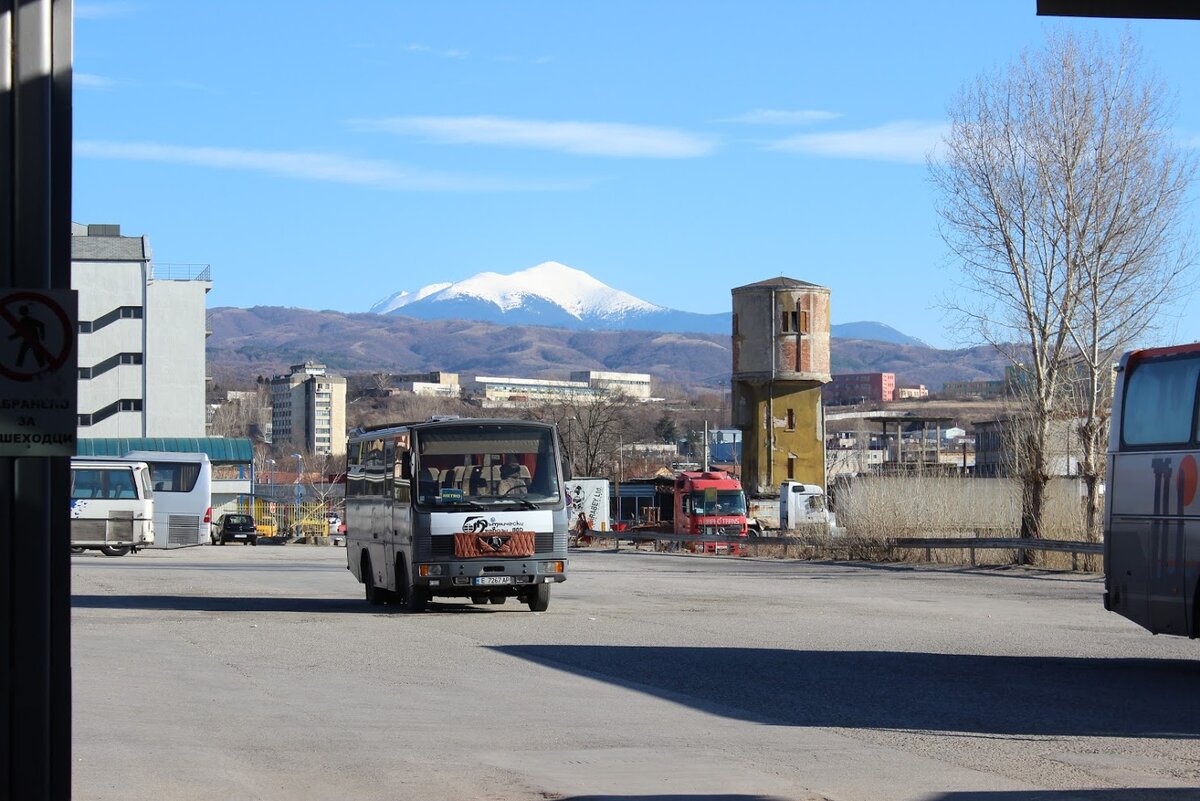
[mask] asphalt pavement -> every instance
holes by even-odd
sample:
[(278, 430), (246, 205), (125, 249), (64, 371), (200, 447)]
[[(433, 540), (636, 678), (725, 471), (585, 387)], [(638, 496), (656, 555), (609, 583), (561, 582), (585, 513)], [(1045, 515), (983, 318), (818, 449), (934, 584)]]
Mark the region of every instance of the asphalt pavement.
[(91, 553), (73, 557), (74, 799), (112, 799), (492, 799), (739, 799), (982, 801), (1196, 801), (1200, 793), (1200, 641), (1152, 636), (1101, 606), (1102, 581), (1094, 574), (785, 561), (638, 552), (572, 551), (569, 581), (555, 587), (548, 612), (534, 613), (511, 599), (502, 606), (446, 601), (419, 615), (366, 605), (338, 547), (271, 547), (203, 547), (108, 558)]

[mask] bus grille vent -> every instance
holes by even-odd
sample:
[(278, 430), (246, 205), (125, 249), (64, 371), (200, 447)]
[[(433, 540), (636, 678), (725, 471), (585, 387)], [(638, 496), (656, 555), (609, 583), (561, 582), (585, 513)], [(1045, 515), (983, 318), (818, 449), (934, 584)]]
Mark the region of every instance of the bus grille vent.
[(200, 518), (196, 515), (170, 515), (168, 521), (168, 545), (194, 545), (200, 543), (199, 532)]

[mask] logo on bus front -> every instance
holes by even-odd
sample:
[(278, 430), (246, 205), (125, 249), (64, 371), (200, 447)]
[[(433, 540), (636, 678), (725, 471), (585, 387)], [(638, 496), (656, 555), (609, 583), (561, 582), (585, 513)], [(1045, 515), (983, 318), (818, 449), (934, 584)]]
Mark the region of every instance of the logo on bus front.
[(487, 518), (480, 516), (469, 516), (463, 520), (462, 529), (463, 533), (504, 532), (513, 532), (527, 530), (524, 521), (518, 520), (506, 520), (498, 521), (495, 517)]

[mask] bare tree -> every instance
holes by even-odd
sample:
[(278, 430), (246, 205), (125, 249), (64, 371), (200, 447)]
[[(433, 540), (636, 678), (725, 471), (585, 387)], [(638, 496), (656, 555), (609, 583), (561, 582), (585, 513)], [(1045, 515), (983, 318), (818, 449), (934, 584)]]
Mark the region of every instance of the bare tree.
[(618, 390), (598, 394), (591, 399), (570, 403), (556, 403), (528, 410), (531, 417), (556, 423), (574, 474), (580, 476), (615, 476), (621, 439), (628, 429), (634, 401)]
[[(1083, 414), (1082, 436), (1092, 444), (1089, 489), (1094, 494), (1102, 468), (1098, 455), (1104, 441), (1107, 397), (1103, 394), (1114, 353), (1146, 330), (1159, 308), (1171, 301), (1187, 261), (1177, 231), (1191, 166), (1168, 141), (1166, 98), (1159, 84), (1142, 78), (1136, 49), (1128, 38), (1113, 50), (1094, 38), (1081, 45), (1072, 35), (1050, 35), (1043, 50), (1024, 53), (1005, 73), (983, 76), (964, 90), (950, 108), (951, 125), (943, 161), (930, 161), (931, 178), (939, 190), (944, 239), (962, 264), (963, 299), (946, 303), (972, 331), (1001, 351), (1019, 373), (1025, 418), (1020, 475), (1023, 495), (1022, 536), (1040, 536), (1048, 473), (1046, 454), (1049, 421), (1065, 414)], [(1063, 401), (1079, 388), (1080, 364), (1088, 378), (1081, 409)]]

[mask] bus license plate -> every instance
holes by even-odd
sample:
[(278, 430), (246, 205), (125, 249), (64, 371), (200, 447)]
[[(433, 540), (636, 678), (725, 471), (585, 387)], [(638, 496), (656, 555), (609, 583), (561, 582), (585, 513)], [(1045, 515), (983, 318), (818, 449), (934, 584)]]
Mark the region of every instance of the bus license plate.
[(482, 576), (474, 578), (474, 584), (479, 585), (505, 585), (511, 583), (511, 576)]

